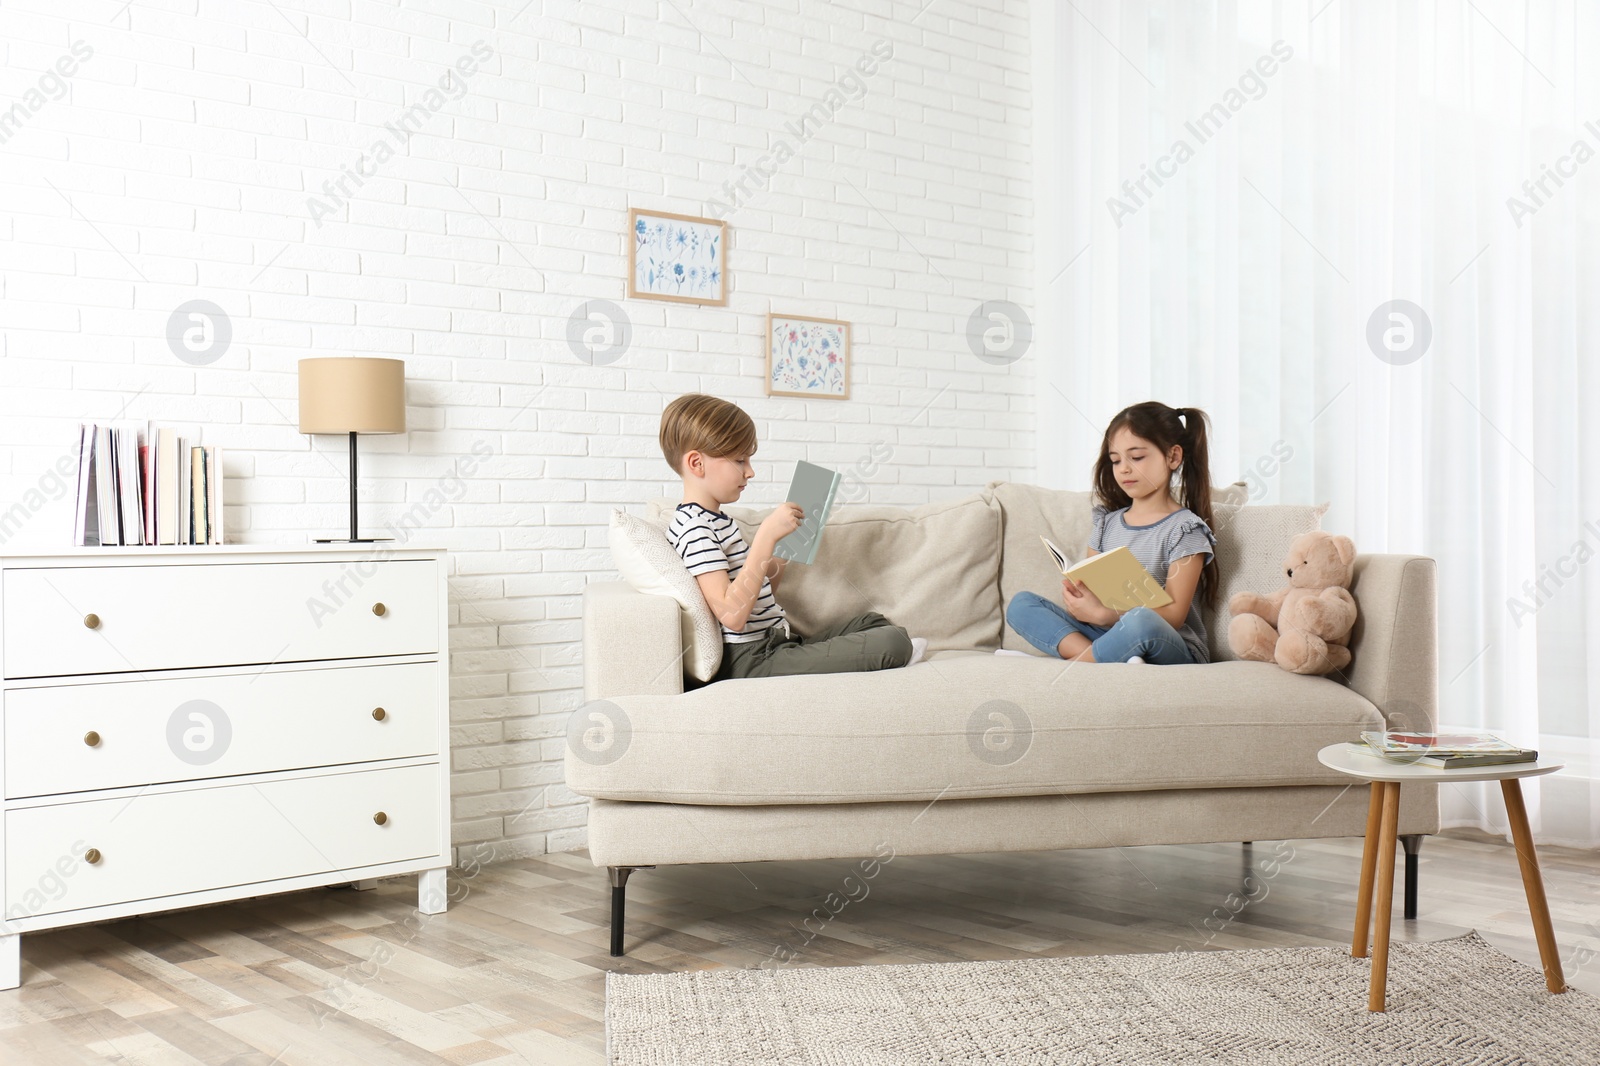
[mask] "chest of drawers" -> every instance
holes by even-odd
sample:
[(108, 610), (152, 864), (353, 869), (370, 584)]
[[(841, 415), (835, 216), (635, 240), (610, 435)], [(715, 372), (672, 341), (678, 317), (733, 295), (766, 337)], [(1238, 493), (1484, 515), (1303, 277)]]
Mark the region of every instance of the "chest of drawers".
[(20, 945), (26, 932), (265, 894), (409, 873), (419, 873), (419, 908), (426, 914), (445, 910), (449, 831), (447, 566), (443, 551), (370, 546), (290, 548), (256, 546), (83, 550), (68, 555), (0, 556), (0, 989), (20, 984)]

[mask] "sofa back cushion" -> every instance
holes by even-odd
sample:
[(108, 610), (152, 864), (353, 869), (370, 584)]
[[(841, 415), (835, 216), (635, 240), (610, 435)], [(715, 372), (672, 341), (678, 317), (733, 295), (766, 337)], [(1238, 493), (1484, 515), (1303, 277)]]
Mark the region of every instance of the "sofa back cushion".
[[(928, 638), (930, 651), (998, 648), (1002, 621), (998, 588), (1000, 528), (999, 510), (987, 493), (910, 508), (878, 505), (848, 504), (838, 506), (825, 527), (815, 563), (787, 566), (778, 597), (796, 630), (804, 635), (868, 610), (880, 612), (915, 636)], [(748, 544), (771, 509), (728, 507), (725, 511), (737, 521)], [(672, 510), (670, 500), (652, 504), (652, 517)]]
[[(1056, 490), (1022, 483), (992, 482), (984, 492), (999, 505), (1002, 516), (1002, 543), (999, 588), (1002, 606), (1018, 593), (1026, 590), (1058, 597), (1062, 578), (1041, 543), (1040, 536), (1047, 536), (1075, 561), (1084, 555), (1092, 529), (1092, 493), (1088, 491)], [(1248, 501), (1248, 489), (1244, 482), (1212, 488), (1214, 514), (1224, 506), (1236, 511)], [(1006, 625), (1001, 645), (1008, 650), (1033, 651), (1032, 646)]]
[(1228, 645), (1227, 630), (1232, 617), (1227, 603), (1234, 594), (1245, 590), (1269, 596), (1288, 582), (1283, 567), (1289, 545), (1297, 535), (1319, 529), (1327, 505), (1214, 506), (1216, 553), (1220, 580), (1215, 609), (1203, 612), (1212, 662), (1238, 659)]
[[(984, 490), (997, 504), (1003, 516), (999, 593), (1002, 609), (1021, 591), (1032, 591), (1047, 596), (1058, 596), (1062, 577), (1039, 539), (1046, 535), (1074, 560), (1083, 557), (1092, 529), (1092, 493), (1087, 491), (1055, 490), (1021, 483), (993, 482)], [(1007, 650), (1033, 651), (1032, 647), (1008, 625), (1004, 625), (1001, 646)]]

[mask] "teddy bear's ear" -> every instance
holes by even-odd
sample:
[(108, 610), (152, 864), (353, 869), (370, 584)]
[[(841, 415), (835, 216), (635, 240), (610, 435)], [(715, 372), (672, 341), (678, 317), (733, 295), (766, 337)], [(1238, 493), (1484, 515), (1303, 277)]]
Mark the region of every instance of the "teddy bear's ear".
[(1342, 565), (1350, 565), (1356, 557), (1356, 549), (1352, 539), (1348, 536), (1336, 535), (1332, 539)]

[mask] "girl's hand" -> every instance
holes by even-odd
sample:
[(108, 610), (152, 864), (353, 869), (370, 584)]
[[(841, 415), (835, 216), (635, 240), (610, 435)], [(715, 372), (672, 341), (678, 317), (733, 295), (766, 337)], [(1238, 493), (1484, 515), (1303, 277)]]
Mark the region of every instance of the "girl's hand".
[(1104, 605), (1087, 585), (1065, 577), (1062, 582), (1064, 603), (1069, 613), (1078, 620), (1092, 625), (1109, 626), (1117, 621), (1118, 615)]

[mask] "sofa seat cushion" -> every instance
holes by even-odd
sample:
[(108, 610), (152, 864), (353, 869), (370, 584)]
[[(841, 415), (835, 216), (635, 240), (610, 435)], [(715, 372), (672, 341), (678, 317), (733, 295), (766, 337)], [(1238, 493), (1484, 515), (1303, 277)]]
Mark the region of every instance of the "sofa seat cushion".
[(605, 720), (616, 733), (603, 758), (568, 747), (565, 780), (572, 791), (592, 798), (722, 805), (882, 802), (1197, 788), (1333, 784), (1346, 779), (1316, 762), (1318, 748), (1382, 727), (1382, 714), (1365, 698), (1333, 680), (1288, 674), (1273, 664), (1242, 662), (1185, 665), (1071, 664), (1029, 657), (949, 654), (908, 668), (883, 672), (721, 681), (682, 695), (620, 697), (579, 708), (577, 722)]

